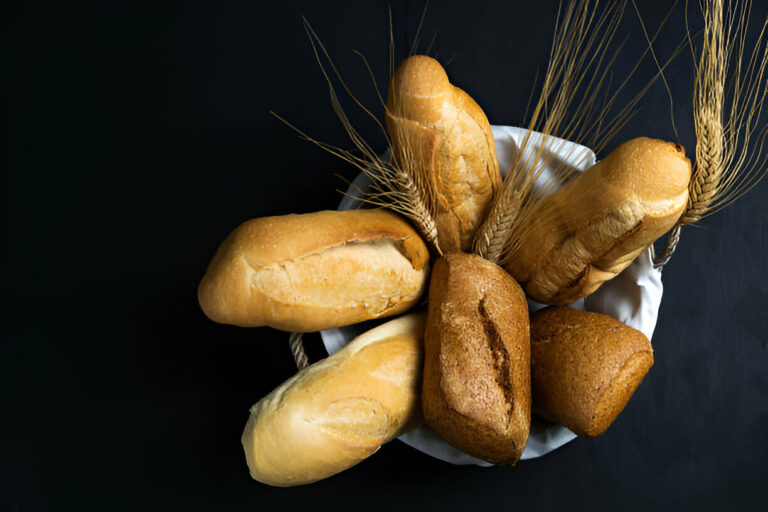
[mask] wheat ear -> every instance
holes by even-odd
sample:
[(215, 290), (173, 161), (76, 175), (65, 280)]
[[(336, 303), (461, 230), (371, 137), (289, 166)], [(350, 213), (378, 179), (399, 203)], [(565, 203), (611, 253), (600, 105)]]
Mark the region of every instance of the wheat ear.
[[(537, 207), (543, 199), (572, 177), (576, 169), (572, 155), (559, 155), (555, 147), (555, 137), (579, 143), (599, 154), (636, 111), (639, 101), (672, 61), (684, 47), (682, 41), (666, 62), (660, 63), (653, 51), (653, 44), (672, 13), (670, 9), (654, 35), (650, 37), (640, 20), (648, 45), (631, 71), (617, 87), (610, 87), (611, 70), (623, 47), (623, 43), (613, 50), (612, 45), (626, 7), (626, 1), (612, 2), (600, 8), (598, 2), (584, 1), (567, 3), (558, 20), (551, 52), (540, 95), (520, 151), (521, 155), (507, 174), (504, 184), (484, 227), (476, 239), (476, 250), (487, 253), (491, 259), (499, 258), (500, 264), (510, 261), (518, 249), (524, 233), (536, 221)], [(659, 69), (640, 90), (613, 115), (609, 117), (619, 97), (640, 65), (650, 53)], [(536, 151), (526, 151), (533, 129), (542, 132), (543, 136)], [(540, 172), (554, 162), (558, 162), (554, 169), (555, 177), (542, 186)], [(506, 239), (499, 255), (499, 238)]]
[[(381, 123), (369, 109), (363, 106), (347, 86), (319, 38), (305, 19), (304, 26), (315, 54), (316, 59), (329, 87), (329, 95), (333, 109), (346, 131), (358, 154), (318, 140), (308, 135), (278, 115), (272, 113), (279, 119), (305, 139), (356, 167), (370, 179), (370, 188), (366, 194), (352, 194), (356, 199), (374, 206), (388, 208), (401, 214), (410, 219), (428, 242), (432, 244), (438, 253), (442, 255), (432, 208), (432, 199), (429, 195), (431, 189), (416, 172), (408, 168), (408, 162), (415, 160), (407, 151), (404, 159), (405, 165), (382, 159), (362, 137), (349, 120), (339, 100), (331, 78), (322, 61), (321, 54), (327, 59), (334, 75), (348, 95), (368, 116), (374, 120), (387, 138), (387, 132)], [(373, 78), (372, 70), (363, 56), (356, 52), (361, 58), (369, 74)], [(373, 81), (380, 103), (384, 103), (378, 88)]]
[(724, 169), (724, 129), (723, 125), (725, 82), (728, 56), (726, 52), (723, 19), (723, 4), (718, 1), (708, 1), (704, 13), (704, 37), (695, 72), (694, 91), (694, 128), (696, 135), (695, 162), (693, 175), (690, 183), (688, 206), (677, 224), (683, 225), (695, 222), (703, 216), (716, 195)]
[[(474, 248), (475, 252), (494, 262), (506, 260), (515, 251), (521, 234), (529, 222), (535, 204), (570, 178), (574, 168), (565, 164), (555, 170), (556, 178), (539, 191), (534, 192), (534, 184), (539, 180), (541, 173), (558, 155), (553, 151), (554, 137), (590, 144), (602, 144), (627, 121), (632, 107), (624, 109), (616, 118), (606, 122), (606, 113), (616, 98), (616, 93), (610, 97), (601, 93), (608, 81), (610, 65), (618, 57), (618, 51), (610, 54), (608, 47), (617, 30), (626, 2), (611, 3), (598, 13), (597, 5), (587, 1), (569, 3), (558, 18), (552, 47), (540, 94), (534, 108), (525, 136), (485, 221), (476, 235)], [(529, 150), (533, 131), (541, 131), (544, 135), (535, 152)], [(576, 102), (577, 91), (585, 92)]]
[[(756, 43), (750, 55), (746, 55), (746, 40), (751, 2), (747, 2), (727, 13), (722, 1), (709, 0), (704, 3), (704, 39), (696, 72), (694, 96), (694, 125), (697, 139), (694, 172), (690, 185), (688, 207), (679, 221), (680, 225), (691, 224), (726, 207), (757, 183), (766, 173), (762, 149), (766, 132), (764, 128), (757, 131), (767, 91), (766, 70), (768, 63), (768, 49), (759, 47), (765, 44), (768, 21), (764, 22)], [(758, 144), (753, 142), (757, 136)]]
[(702, 4), (704, 21), (703, 40), (695, 62), (693, 106), (696, 141), (695, 160), (689, 190), (689, 198), (687, 206), (654, 262), (660, 268), (673, 254), (679, 240), (680, 228), (685, 225), (692, 224), (727, 207), (758, 183), (768, 173), (764, 148), (768, 127), (758, 128), (768, 88), (768, 49), (765, 45), (768, 20), (764, 21), (752, 50), (748, 51), (747, 32), (752, 2), (739, 3), (735, 6), (716, 0), (705, 0)]

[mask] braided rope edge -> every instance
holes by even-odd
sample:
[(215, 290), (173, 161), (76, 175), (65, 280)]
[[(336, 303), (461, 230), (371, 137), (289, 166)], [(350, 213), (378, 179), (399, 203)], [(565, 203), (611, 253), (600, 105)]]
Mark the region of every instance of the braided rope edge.
[(654, 256), (653, 261), (653, 265), (655, 269), (662, 270), (664, 266), (668, 263), (674, 253), (679, 242), (681, 226), (678, 224), (669, 232), (666, 238), (664, 246), (661, 251), (661, 252)]
[(291, 333), (289, 337), (289, 345), (298, 369), (301, 370), (309, 365), (308, 357), (302, 342), (303, 333)]

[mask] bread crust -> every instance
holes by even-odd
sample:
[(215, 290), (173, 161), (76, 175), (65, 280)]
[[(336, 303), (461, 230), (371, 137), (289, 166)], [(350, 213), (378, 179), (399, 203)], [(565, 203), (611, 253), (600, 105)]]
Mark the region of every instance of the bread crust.
[(395, 160), (402, 166), (411, 160), (415, 172), (424, 172), (436, 195), (434, 205), (438, 234), (443, 253), (458, 250), (470, 251), (474, 235), (487, 214), (494, 195), (500, 186), (501, 180), (492, 132), (485, 113), (468, 94), (451, 84), (441, 65), (434, 59), (424, 56), (414, 56), (405, 60), (398, 68), (389, 87), (386, 122)]
[(206, 315), (214, 321), (248, 327), (267, 326), (287, 331), (310, 332), (397, 314), (405, 311), (414, 305), (426, 287), (429, 257), (427, 247), (414, 229), (396, 214), (380, 209), (371, 210), (333, 211), (253, 219), (236, 228), (221, 244), (198, 288), (199, 303)]
[(532, 299), (551, 305), (566, 305), (596, 290), (601, 284), (617, 275), (638, 255), (673, 226), (686, 207), (691, 166), (681, 146), (650, 138), (637, 138), (621, 144), (606, 158), (568, 183), (536, 206), (532, 222), (521, 236), (518, 250), (503, 265), (523, 286)]
[(649, 339), (642, 333), (609, 316), (563, 307), (549, 307), (534, 313), (531, 318), (531, 373), (534, 411), (539, 415), (563, 425), (581, 437), (593, 438), (599, 436), (613, 423), (653, 364), (653, 352)]
[(382, 444), (421, 424), (420, 399), (421, 368), (423, 363), (423, 335), (426, 315), (422, 312), (410, 314), (388, 322), (361, 335), (333, 355), (300, 371), (253, 406), (242, 436), (242, 442), (251, 476), (260, 482), (275, 486), (290, 486), (306, 484), (328, 477), (350, 467), (376, 452)]
[(422, 404), (426, 423), (448, 443), (472, 455), (497, 464), (515, 464), (521, 456), (527, 441), (530, 425), (530, 358), (528, 309), (522, 289), (503, 269), (475, 255), (453, 252), (436, 261), (431, 280), (427, 326), (425, 337), (425, 360)]

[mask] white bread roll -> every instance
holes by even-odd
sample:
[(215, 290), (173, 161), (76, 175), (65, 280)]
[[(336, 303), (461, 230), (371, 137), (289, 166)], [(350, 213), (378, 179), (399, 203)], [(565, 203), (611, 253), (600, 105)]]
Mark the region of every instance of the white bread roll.
[(424, 181), (428, 183), (435, 195), (435, 214), (440, 244), (444, 253), (457, 250), (470, 251), (475, 232), (484, 220), (494, 194), (500, 187), (501, 179), (492, 131), (484, 112), (467, 93), (451, 84), (442, 66), (430, 57), (419, 55), (410, 57), (400, 64), (389, 86), (386, 116), (386, 122), (395, 161), (404, 166), (412, 165), (415, 172), (425, 172)]
[(604, 282), (616, 276), (655, 240), (671, 229), (687, 205), (691, 165), (680, 145), (648, 138), (637, 138), (621, 144), (603, 160), (570, 181), (555, 193), (541, 201), (535, 208), (533, 220), (521, 235), (518, 248), (503, 265), (521, 284), (533, 299), (550, 305), (566, 305), (593, 292)]
[(414, 305), (426, 287), (428, 275), (428, 249), (415, 230), (403, 219), (388, 210), (323, 211), (309, 214), (259, 218), (248, 221), (236, 228), (221, 244), (199, 286), (198, 297), (201, 308), (212, 321), (246, 327), (268, 326), (292, 332), (312, 332), (402, 313)]
[(302, 370), (253, 406), (242, 439), (251, 476), (260, 482), (275, 486), (290, 486), (310, 483), (331, 476), (356, 464), (377, 451), (382, 444), (421, 424), (420, 389), (423, 354), (422, 344), (425, 321), (425, 313), (413, 313), (386, 323), (361, 335), (333, 355)]

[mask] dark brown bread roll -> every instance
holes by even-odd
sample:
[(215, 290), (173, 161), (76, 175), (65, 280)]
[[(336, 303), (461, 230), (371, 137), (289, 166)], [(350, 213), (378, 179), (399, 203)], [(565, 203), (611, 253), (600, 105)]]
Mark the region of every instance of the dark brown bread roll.
[(609, 316), (562, 307), (549, 307), (534, 313), (531, 318), (531, 371), (534, 412), (543, 417), (562, 424), (581, 437), (593, 438), (602, 434), (613, 422), (625, 406), (639, 384), (653, 364), (653, 354), (650, 342), (643, 333)]
[(427, 327), (425, 335), (425, 361), (422, 403), (425, 420), (433, 430), (450, 444), (472, 455), (497, 464), (515, 464), (521, 456), (527, 441), (530, 425), (530, 351), (528, 310), (523, 292), (515, 280), (499, 267), (478, 256), (453, 252), (436, 261), (431, 279)]

